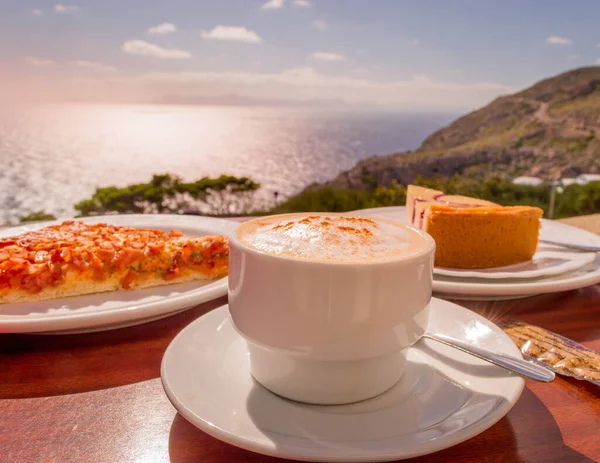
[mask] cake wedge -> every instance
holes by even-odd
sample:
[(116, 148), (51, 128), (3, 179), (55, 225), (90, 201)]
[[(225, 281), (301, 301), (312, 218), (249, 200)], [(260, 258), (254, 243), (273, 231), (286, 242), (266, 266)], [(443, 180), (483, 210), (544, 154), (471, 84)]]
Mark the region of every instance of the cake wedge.
[(527, 206), (501, 206), (491, 202), (465, 196), (446, 195), (442, 192), (411, 185), (408, 189), (407, 200), (407, 223), (430, 234), (436, 242), (435, 267), (462, 269), (492, 268), (516, 264), (530, 260), (537, 250), (540, 222), (543, 212), (540, 208)]

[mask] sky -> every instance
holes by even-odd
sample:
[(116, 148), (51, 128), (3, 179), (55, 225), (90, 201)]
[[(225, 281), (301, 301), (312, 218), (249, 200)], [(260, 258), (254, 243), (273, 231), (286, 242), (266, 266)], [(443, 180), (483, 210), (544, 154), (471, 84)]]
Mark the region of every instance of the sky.
[(331, 101), (408, 110), (469, 110), (486, 104), (494, 98), (527, 87), (542, 79), (573, 68), (600, 64), (600, 0), (71, 0), (0, 0), (0, 101), (51, 101), (154, 102), (172, 98), (218, 99), (230, 94), (258, 101), (309, 102)]

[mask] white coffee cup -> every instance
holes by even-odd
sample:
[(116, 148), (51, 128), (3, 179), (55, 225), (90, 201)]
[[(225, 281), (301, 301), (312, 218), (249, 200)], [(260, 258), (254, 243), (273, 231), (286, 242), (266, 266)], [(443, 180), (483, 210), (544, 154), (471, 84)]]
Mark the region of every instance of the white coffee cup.
[[(408, 347), (420, 339), (427, 326), (432, 288), (432, 281), (435, 241), (422, 231), (383, 219), (350, 218), (346, 215), (306, 213), (273, 216), (251, 220), (240, 225), (230, 240), (229, 289), (229, 308), (234, 326), (247, 343), (250, 357), (252, 375), (262, 385), (276, 394), (296, 401), (320, 404), (339, 404), (359, 401), (374, 397), (392, 387), (402, 376)], [(318, 237), (320, 223), (333, 223), (334, 231), (321, 240), (314, 240), (320, 250), (309, 249), (308, 254), (294, 253), (295, 241), (273, 243), (272, 236), (265, 237), (258, 231), (281, 224), (296, 223), (304, 219), (309, 220), (309, 232)], [(409, 249), (386, 250), (387, 240), (374, 246), (377, 256), (372, 257), (368, 232), (386, 228), (386, 236), (395, 233), (398, 229), (398, 236), (392, 239), (401, 241), (405, 236), (410, 243)], [(349, 238), (345, 241), (346, 228), (340, 224), (352, 223), (354, 219), (371, 221)], [(341, 248), (339, 257), (336, 250), (338, 244)], [(356, 244), (355, 234), (362, 240)], [(257, 239), (251, 244), (248, 237)]]

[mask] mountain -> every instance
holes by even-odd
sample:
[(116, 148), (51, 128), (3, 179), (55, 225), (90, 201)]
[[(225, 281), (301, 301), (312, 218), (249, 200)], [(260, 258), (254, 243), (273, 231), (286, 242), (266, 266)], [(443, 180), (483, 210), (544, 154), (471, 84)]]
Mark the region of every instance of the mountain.
[(539, 82), (527, 89), (515, 94), (499, 97), (485, 107), (468, 114), (427, 137), (416, 151), (367, 158), (348, 171), (342, 173), (329, 184), (353, 188), (368, 188), (375, 183), (387, 185), (393, 180), (406, 184), (413, 182), (417, 175), (430, 176), (437, 174), (451, 176), (456, 174), (486, 178), (493, 176), (508, 179), (523, 175), (536, 176), (549, 180), (576, 176), (582, 173), (600, 173), (600, 67), (586, 67), (573, 70)]
[(157, 104), (194, 105), (231, 106), (254, 106), (277, 107), (343, 107), (349, 104), (345, 101), (340, 99), (318, 100), (265, 99), (255, 98), (233, 94), (211, 96), (203, 95), (196, 96), (168, 95), (163, 97), (154, 102)]

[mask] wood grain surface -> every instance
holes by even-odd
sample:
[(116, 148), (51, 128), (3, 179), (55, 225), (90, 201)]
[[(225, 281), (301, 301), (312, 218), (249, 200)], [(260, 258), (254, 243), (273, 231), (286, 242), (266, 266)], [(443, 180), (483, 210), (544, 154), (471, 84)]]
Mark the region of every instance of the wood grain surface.
[[(176, 334), (189, 323), (206, 312), (227, 303), (222, 298), (161, 320), (123, 329), (88, 334), (66, 335), (0, 335), (0, 463), (54, 462), (118, 463), (191, 462), (273, 462), (278, 460), (245, 451), (216, 440), (197, 429), (176, 413), (163, 391), (160, 380), (160, 364), (165, 349)], [(528, 381), (522, 396), (509, 414), (487, 431), (457, 446), (412, 460), (416, 462), (500, 462), (571, 463), (600, 461), (600, 386), (558, 376), (553, 383), (545, 384)], [(580, 290), (513, 301), (493, 302), (459, 302), (494, 321), (517, 319), (544, 327), (600, 351), (600, 284)]]

